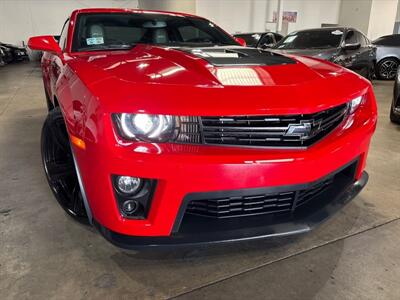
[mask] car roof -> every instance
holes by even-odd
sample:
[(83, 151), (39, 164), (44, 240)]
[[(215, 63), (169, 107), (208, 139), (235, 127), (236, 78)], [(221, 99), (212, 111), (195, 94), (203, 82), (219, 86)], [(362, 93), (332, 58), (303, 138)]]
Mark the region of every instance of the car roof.
[(356, 30), (356, 29), (348, 27), (345, 27), (333, 26), (331, 27), (327, 27), (315, 28), (299, 30), (295, 31), (296, 32), (301, 32), (314, 31), (318, 31), (335, 30), (339, 30), (343, 31), (352, 30)]
[(277, 33), (269, 31), (265, 31), (267, 32), (251, 32), (237, 33), (233, 34), (234, 36), (239, 35), (246, 35), (261, 34), (259, 35), (263, 34), (268, 33), (274, 34), (278, 34)]
[(400, 37), (400, 34), (391, 34), (389, 35), (385, 35), (378, 38), (376, 39), (391, 37)]
[(187, 13), (175, 12), (168, 11), (154, 10), (132, 9), (128, 8), (86, 8), (82, 9), (78, 9), (73, 11), (72, 14), (93, 13), (143, 13), (143, 14), (147, 13), (151, 13), (167, 15), (176, 16), (188, 17), (188, 16), (192, 17), (196, 17), (200, 18), (201, 17), (191, 14)]

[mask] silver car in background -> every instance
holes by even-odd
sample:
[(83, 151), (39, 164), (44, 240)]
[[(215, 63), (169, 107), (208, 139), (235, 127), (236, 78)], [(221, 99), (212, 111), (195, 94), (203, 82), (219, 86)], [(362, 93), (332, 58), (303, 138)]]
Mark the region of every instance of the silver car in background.
[(394, 34), (381, 37), (372, 42), (377, 48), (376, 55), (376, 59), (377, 63), (376, 68), (376, 77), (379, 79), (391, 80), (395, 78), (397, 73), (397, 70), (400, 64), (400, 34)]

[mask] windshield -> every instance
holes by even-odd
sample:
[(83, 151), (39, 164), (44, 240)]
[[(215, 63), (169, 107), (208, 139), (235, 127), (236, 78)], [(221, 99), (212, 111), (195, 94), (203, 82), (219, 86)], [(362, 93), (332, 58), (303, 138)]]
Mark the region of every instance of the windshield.
[(99, 50), (130, 49), (137, 43), (152, 44), (174, 46), (183, 46), (192, 47), (222, 45), (239, 45), (236, 41), (218, 27), (209, 21), (201, 18), (193, 17), (151, 13), (101, 13), (97, 14), (79, 14), (77, 21), (73, 40), (72, 51), (88, 51)]
[(343, 31), (336, 29), (331, 29), (327, 30), (318, 30), (295, 32), (290, 34), (281, 40), (274, 48), (281, 49), (302, 49), (311, 48), (315, 49), (330, 48), (334, 48), (339, 47), (343, 35)]

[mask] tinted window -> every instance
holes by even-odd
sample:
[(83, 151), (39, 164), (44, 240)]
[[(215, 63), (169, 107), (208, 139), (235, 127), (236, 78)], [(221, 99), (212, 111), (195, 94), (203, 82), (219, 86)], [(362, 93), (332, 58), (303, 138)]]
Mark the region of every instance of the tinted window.
[(247, 46), (254, 47), (256, 46), (262, 34), (258, 33), (253, 33), (251, 34), (237, 34), (233, 36), (240, 38), (241, 38), (245, 40)]
[(342, 38), (343, 31), (336, 29), (327, 29), (325, 30), (315, 30), (295, 32), (290, 34), (282, 39), (276, 46), (275, 48), (282, 49), (295, 49), (318, 48), (331, 48), (338, 47)]
[(284, 37), (282, 35), (274, 33), (276, 34), (274, 34), (276, 42), (278, 42)]
[(263, 45), (274, 44), (275, 42), (273, 38), (272, 34), (264, 34), (261, 39), (260, 41), (260, 45)]
[(400, 35), (399, 35), (395, 34), (397, 35), (384, 36), (379, 38), (372, 43), (376, 45), (391, 46), (400, 46)]
[(108, 13), (106, 14), (80, 14), (77, 19), (76, 28), (73, 41), (73, 51), (107, 50), (112, 49), (128, 49), (132, 47), (137, 43), (155, 44), (185, 46), (189, 46), (235, 45), (239, 45), (233, 38), (211, 22), (204, 19), (193, 17), (186, 17), (165, 14), (115, 13)]
[(353, 44), (360, 43), (361, 46), (365, 46), (366, 44), (364, 36), (359, 32), (357, 31), (351, 30), (347, 32), (345, 40), (345, 44)]
[(188, 25), (184, 25), (186, 26), (177, 27), (178, 30), (183, 42), (207, 41), (211, 42), (214, 39), (211, 35), (206, 32), (199, 29), (193, 26)]
[(357, 35), (356, 36), (356, 32), (352, 30), (351, 30), (346, 33), (345, 42), (345, 44), (352, 44), (359, 43), (360, 41)]
[(58, 42), (61, 49), (64, 50), (66, 46), (68, 30), (69, 19), (68, 18), (66, 22), (65, 22), (62, 30)]

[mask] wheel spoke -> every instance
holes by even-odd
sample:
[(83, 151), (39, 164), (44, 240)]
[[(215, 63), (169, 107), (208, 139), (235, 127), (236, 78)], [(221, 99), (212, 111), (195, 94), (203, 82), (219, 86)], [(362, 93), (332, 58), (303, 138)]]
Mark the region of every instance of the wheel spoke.
[(64, 179), (73, 175), (75, 171), (72, 162), (58, 162), (52, 161), (46, 163), (46, 170), (49, 176), (50, 180), (55, 181)]
[(59, 148), (66, 152), (70, 151), (69, 145), (69, 141), (65, 125), (62, 120), (55, 120), (57, 121), (53, 122), (52, 126), (49, 126), (49, 127), (53, 141), (56, 143)]

